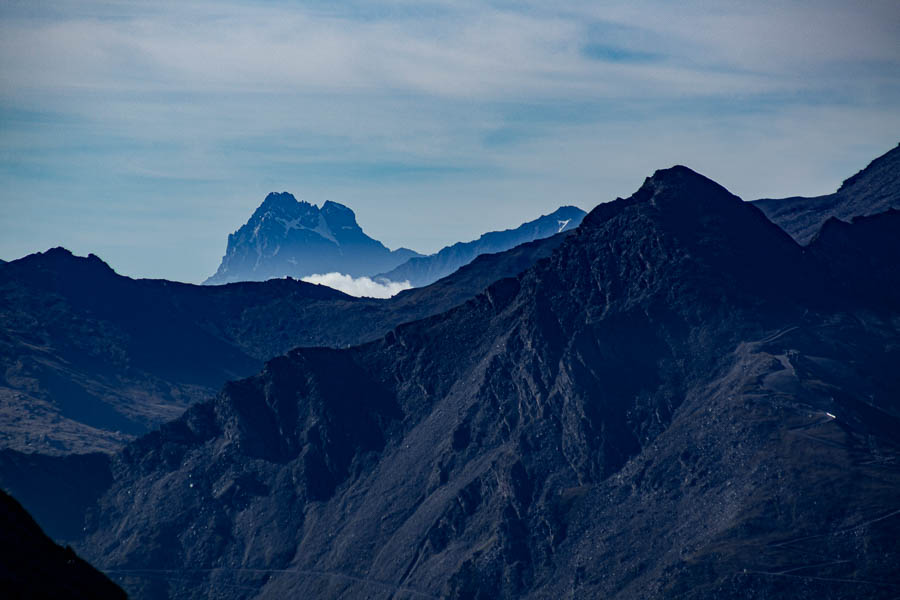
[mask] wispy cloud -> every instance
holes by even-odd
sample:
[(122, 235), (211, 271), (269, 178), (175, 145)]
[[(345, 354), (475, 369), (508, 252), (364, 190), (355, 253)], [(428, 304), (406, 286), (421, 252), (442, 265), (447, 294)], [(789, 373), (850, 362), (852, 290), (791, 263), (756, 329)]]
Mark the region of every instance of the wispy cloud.
[(301, 281), (327, 286), (355, 297), (389, 298), (404, 290), (412, 287), (409, 281), (398, 282), (386, 281), (375, 281), (367, 277), (355, 278), (351, 276), (337, 272), (332, 272), (325, 274), (315, 274), (303, 277)]

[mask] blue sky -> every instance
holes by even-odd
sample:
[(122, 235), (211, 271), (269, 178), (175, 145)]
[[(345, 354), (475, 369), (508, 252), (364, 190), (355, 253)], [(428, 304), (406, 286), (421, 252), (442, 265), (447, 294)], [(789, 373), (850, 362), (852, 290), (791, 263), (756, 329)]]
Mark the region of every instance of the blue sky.
[(284, 191), (319, 205), (328, 199), (352, 206), (365, 230), (391, 247), (406, 246), (426, 253), (489, 230), (511, 227), (568, 203), (586, 208), (633, 192), (653, 170), (682, 163), (713, 178), (744, 198), (831, 193), (845, 178), (900, 141), (900, 10), (897, 1), (838, 2), (404, 2), (0, 2), (0, 258), (10, 259), (61, 244), (80, 254), (95, 252), (123, 274), (199, 282), (216, 270), (229, 233), (242, 224), (269, 191)]

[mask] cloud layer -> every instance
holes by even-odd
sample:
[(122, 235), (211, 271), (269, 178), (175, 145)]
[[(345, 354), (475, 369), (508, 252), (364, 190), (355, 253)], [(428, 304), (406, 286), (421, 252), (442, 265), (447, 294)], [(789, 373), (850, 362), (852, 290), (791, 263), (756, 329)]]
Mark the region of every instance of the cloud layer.
[(303, 277), (301, 281), (327, 286), (355, 297), (389, 298), (404, 290), (412, 287), (409, 281), (400, 282), (384, 281), (378, 282), (367, 277), (353, 278), (352, 276), (336, 272), (324, 274), (315, 274)]

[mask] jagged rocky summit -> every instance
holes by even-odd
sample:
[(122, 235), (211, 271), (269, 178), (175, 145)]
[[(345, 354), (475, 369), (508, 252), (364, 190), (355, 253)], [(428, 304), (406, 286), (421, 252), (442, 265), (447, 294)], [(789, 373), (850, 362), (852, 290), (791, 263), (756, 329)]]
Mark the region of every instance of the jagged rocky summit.
[(406, 248), (391, 251), (380, 242), (366, 235), (356, 221), (355, 213), (349, 208), (336, 202), (326, 201), (321, 208), (304, 201), (297, 201), (291, 193), (269, 193), (248, 222), (228, 237), (226, 253), (216, 273), (203, 283), (220, 284), (239, 281), (260, 281), (288, 276), (298, 278), (317, 273), (339, 272), (356, 277), (369, 275), (391, 269), (419, 254)]

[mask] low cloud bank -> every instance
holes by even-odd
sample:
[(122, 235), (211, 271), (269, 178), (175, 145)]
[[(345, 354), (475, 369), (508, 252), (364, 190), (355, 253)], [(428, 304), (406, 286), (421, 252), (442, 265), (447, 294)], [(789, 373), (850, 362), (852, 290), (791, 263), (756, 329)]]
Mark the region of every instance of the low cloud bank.
[(336, 289), (350, 295), (358, 297), (389, 298), (404, 290), (412, 287), (409, 281), (395, 282), (386, 280), (376, 281), (368, 277), (353, 278), (352, 276), (336, 272), (322, 274), (314, 274), (301, 278), (306, 282), (323, 285)]

